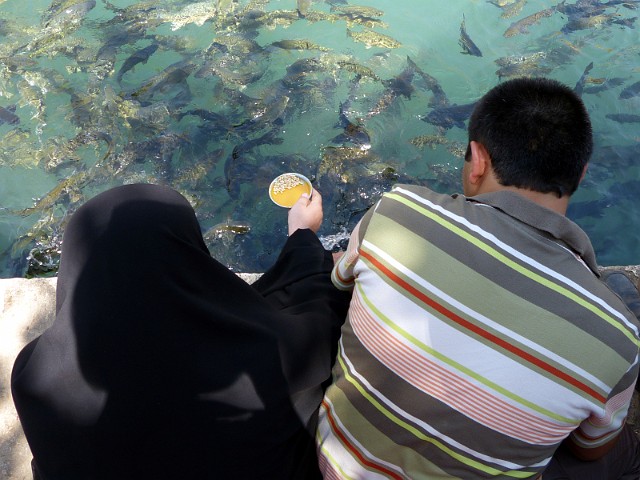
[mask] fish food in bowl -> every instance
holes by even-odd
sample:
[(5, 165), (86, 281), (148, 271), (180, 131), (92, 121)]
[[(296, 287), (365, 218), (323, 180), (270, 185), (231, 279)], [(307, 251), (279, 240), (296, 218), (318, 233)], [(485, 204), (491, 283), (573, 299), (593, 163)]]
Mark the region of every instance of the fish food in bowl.
[(285, 173), (275, 178), (271, 183), (269, 189), (269, 195), (272, 201), (278, 205), (283, 207), (290, 208), (293, 206), (303, 193), (311, 194), (312, 190), (311, 183), (308, 178), (303, 175), (296, 173)]

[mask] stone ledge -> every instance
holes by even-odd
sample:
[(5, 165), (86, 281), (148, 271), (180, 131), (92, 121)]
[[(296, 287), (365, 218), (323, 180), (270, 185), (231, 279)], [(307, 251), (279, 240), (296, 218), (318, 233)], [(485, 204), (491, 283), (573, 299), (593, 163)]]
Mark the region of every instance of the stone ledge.
[[(10, 375), (14, 360), (23, 346), (39, 335), (53, 322), (55, 314), (55, 301), (56, 279), (15, 279), (0, 279), (0, 478), (8, 480), (28, 480), (32, 479), (30, 467), (31, 454), (19, 422), (12, 400), (10, 390)], [(602, 267), (602, 271), (616, 270), (624, 272), (637, 286), (640, 279), (640, 265), (636, 266), (622, 266)], [(635, 398), (628, 421), (637, 433), (640, 429), (640, 409), (638, 398)], [(237, 274), (250, 284), (258, 278), (261, 274)]]

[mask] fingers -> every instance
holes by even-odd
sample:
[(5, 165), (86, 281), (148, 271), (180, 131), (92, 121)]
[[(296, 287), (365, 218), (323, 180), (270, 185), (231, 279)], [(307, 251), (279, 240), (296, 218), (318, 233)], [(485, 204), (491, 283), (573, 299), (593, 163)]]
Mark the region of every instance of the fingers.
[(312, 189), (312, 193), (311, 200), (313, 202), (317, 202), (321, 204), (322, 200), (322, 197), (320, 193), (316, 189)]
[(308, 194), (303, 194), (293, 206), (290, 210), (288, 216), (289, 236), (297, 229), (301, 229), (308, 228), (315, 232), (317, 232), (322, 222), (323, 215), (322, 208), (322, 197), (316, 190), (312, 190), (311, 198)]

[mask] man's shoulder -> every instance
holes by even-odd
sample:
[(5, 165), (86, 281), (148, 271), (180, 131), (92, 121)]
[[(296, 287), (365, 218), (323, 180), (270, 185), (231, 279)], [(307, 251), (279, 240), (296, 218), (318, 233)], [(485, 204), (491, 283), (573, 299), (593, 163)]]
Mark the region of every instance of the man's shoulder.
[(416, 200), (422, 199), (436, 203), (444, 203), (452, 201), (459, 201), (465, 198), (465, 197), (459, 194), (448, 194), (436, 192), (425, 186), (412, 184), (395, 184), (391, 190), (383, 196), (386, 197), (397, 195), (409, 198), (418, 199)]

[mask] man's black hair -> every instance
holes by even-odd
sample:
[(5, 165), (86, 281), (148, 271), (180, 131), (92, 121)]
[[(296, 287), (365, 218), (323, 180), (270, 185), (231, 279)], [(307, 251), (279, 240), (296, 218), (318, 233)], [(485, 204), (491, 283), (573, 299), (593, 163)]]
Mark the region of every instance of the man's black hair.
[(590, 158), (593, 146), (591, 122), (583, 102), (573, 90), (558, 81), (545, 78), (517, 78), (499, 84), (484, 95), (475, 107), (469, 122), (469, 141), (476, 141), (484, 145), (490, 155), (493, 168), (499, 182), (505, 186), (512, 186), (545, 193), (555, 192), (558, 196), (571, 195), (577, 188), (585, 166)]

